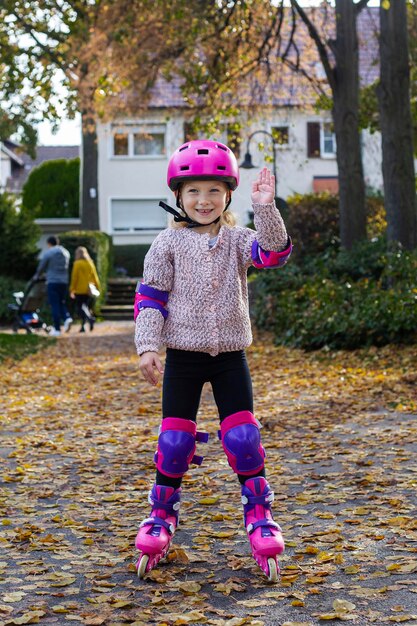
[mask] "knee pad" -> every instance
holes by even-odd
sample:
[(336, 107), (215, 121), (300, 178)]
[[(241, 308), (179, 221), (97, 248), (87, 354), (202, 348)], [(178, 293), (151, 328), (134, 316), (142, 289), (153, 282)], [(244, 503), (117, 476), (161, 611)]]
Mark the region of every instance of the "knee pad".
[(196, 423), (190, 420), (179, 418), (169, 418), (163, 419), (158, 440), (158, 447), (154, 458), (157, 469), (163, 474), (169, 477), (176, 478), (182, 477), (188, 469), (190, 463), (201, 465), (204, 457), (195, 455), (196, 445), (196, 441), (204, 442), (208, 442), (208, 433), (197, 432)]
[(264, 465), (265, 451), (261, 443), (260, 431), (258, 422), (251, 412), (247, 411), (242, 411), (231, 415), (224, 419), (220, 427), (220, 435), (223, 447), (230, 465), (235, 473), (245, 475), (251, 475), (263, 469)]

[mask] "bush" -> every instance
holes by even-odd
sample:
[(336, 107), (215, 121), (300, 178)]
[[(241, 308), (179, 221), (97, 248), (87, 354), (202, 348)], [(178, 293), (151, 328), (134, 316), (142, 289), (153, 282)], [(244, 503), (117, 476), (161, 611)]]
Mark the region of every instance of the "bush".
[(114, 274), (126, 273), (127, 276), (134, 277), (139, 277), (143, 276), (143, 270), (144, 258), (150, 247), (150, 244), (145, 244), (139, 245), (124, 245), (114, 246)]
[(23, 187), (22, 206), (33, 218), (67, 218), (79, 216), (79, 200), (80, 188), (79, 184), (80, 166), (80, 158), (73, 159), (58, 159), (45, 162), (33, 169)]
[(256, 280), (256, 298), (254, 310), (255, 323), (260, 328), (273, 330), (276, 343), (309, 349), (316, 349), (325, 346), (335, 349), (408, 342), (414, 342), (417, 338), (417, 290), (416, 286), (417, 266), (417, 252), (410, 253), (398, 247), (387, 250), (383, 238), (375, 241), (360, 244), (349, 254), (344, 252), (332, 259), (327, 255), (325, 264), (322, 256), (306, 271), (295, 264), (291, 269), (291, 264), (277, 274), (273, 272), (260, 274)]
[[(287, 200), (289, 208), (286, 224), (288, 232), (291, 236), (294, 244), (294, 256), (297, 260), (308, 259), (312, 256), (325, 252), (338, 251), (340, 243), (339, 230), (339, 203), (338, 196), (326, 192), (318, 194), (294, 195)], [(385, 213), (382, 196), (373, 195), (367, 198), (366, 204), (367, 218), (367, 230), (368, 238), (378, 237), (384, 233), (386, 228)]]
[(22, 279), (29, 279), (34, 273), (37, 267), (39, 248), (36, 246), (40, 236), (40, 230), (31, 217), (17, 209), (14, 198), (10, 195), (6, 194), (0, 194), (0, 275), (14, 277)]
[(70, 273), (75, 255), (75, 251), (78, 246), (85, 246), (96, 266), (97, 271), (102, 287), (100, 295), (95, 304), (98, 310), (105, 299), (108, 278), (112, 264), (112, 240), (110, 236), (100, 231), (71, 231), (60, 234), (60, 242), (70, 252), (71, 260)]
[(5, 276), (0, 276), (0, 321), (3, 323), (10, 323), (14, 317), (14, 313), (8, 308), (8, 304), (16, 304), (12, 294), (19, 291), (24, 291), (26, 285), (25, 281)]

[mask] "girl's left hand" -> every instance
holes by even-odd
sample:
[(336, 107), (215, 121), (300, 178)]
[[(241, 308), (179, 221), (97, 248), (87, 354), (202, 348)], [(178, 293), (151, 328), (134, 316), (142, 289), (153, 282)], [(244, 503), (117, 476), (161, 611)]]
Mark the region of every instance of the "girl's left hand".
[(258, 175), (257, 179), (252, 184), (252, 190), (251, 199), (253, 204), (268, 204), (273, 202), (275, 197), (275, 178), (271, 171), (268, 168), (264, 167)]

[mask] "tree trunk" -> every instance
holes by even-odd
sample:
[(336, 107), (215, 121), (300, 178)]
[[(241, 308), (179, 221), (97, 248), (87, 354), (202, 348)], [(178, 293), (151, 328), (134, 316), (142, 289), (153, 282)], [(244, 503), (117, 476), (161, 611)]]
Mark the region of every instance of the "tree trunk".
[(382, 140), (382, 169), (384, 185), (385, 206), (387, 215), (387, 240), (400, 242), (407, 250), (417, 247), (417, 225), (415, 179), (413, 152), (413, 139), (410, 106), (410, 88), (406, 4), (405, 0), (391, 1), (389, 9), (380, 8), (380, 83), (378, 91)]
[(100, 230), (99, 217), (98, 190), (98, 154), (96, 124), (94, 114), (83, 111), (82, 115), (82, 149), (80, 175), (81, 179), (80, 189), (81, 197), (80, 207), (82, 228), (86, 230)]
[(336, 63), (333, 97), (333, 117), (337, 148), (337, 158), (339, 178), (339, 199), (341, 244), (345, 249), (350, 249), (354, 243), (366, 238), (366, 224), (365, 191), (362, 162), (358, 116), (359, 106), (359, 79), (358, 42), (356, 28), (356, 15), (353, 0), (336, 0), (336, 25), (337, 33), (334, 48)]

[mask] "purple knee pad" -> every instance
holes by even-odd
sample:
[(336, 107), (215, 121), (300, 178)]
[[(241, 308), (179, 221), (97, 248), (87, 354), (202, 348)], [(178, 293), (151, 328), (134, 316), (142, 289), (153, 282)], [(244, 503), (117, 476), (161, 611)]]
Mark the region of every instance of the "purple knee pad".
[(208, 442), (208, 433), (197, 432), (196, 423), (190, 420), (179, 418), (173, 418), (169, 417), (163, 419), (158, 440), (158, 446), (154, 461), (158, 470), (164, 475), (175, 478), (182, 477), (188, 469), (190, 463), (201, 465), (204, 457), (195, 455), (196, 445), (196, 441), (203, 442)]
[(223, 447), (228, 459), (229, 464), (235, 473), (245, 475), (251, 475), (263, 469), (264, 465), (265, 451), (261, 443), (261, 440), (258, 422), (251, 412), (247, 411), (242, 411), (231, 415), (224, 419), (221, 425), (220, 435)]

